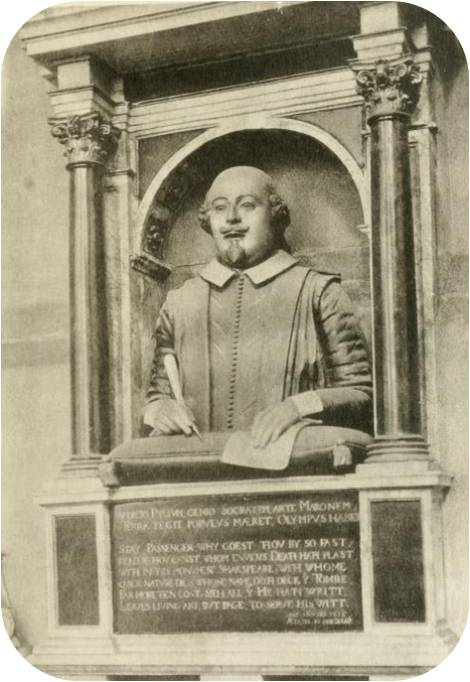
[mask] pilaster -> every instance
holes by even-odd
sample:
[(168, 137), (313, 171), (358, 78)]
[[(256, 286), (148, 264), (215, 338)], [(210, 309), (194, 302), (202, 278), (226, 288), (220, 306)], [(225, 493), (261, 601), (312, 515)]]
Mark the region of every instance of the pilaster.
[(129, 255), (135, 251), (138, 236), (133, 228), (138, 206), (136, 175), (137, 162), (136, 143), (129, 131), (129, 105), (124, 96), (121, 79), (114, 81), (113, 96), (115, 103), (113, 121), (121, 132), (120, 143), (105, 177), (104, 210), (108, 236), (107, 245), (107, 266), (108, 270), (107, 293), (107, 310), (109, 323), (110, 365), (110, 415), (113, 446), (130, 439), (133, 435), (132, 380), (137, 371), (133, 365), (135, 361), (132, 350), (133, 331), (140, 322), (141, 312), (138, 301), (140, 296), (139, 283), (131, 274)]

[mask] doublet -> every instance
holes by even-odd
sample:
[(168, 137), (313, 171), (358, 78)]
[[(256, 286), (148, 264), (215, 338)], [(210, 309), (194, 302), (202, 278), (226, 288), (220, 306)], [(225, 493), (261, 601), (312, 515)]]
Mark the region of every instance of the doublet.
[(260, 411), (292, 395), (302, 415), (313, 414), (324, 422), (366, 429), (370, 427), (371, 397), (371, 380), (366, 345), (348, 298), (335, 275), (322, 274), (298, 264), (297, 260), (284, 251), (278, 251), (262, 263), (244, 271), (233, 270), (215, 261), (208, 264), (198, 276), (186, 281), (180, 288), (171, 291), (161, 309), (156, 326), (156, 346), (147, 401), (173, 396), (162, 360), (165, 353), (174, 353), (177, 357), (184, 398), (190, 406), (201, 429), (210, 431), (247, 430)]

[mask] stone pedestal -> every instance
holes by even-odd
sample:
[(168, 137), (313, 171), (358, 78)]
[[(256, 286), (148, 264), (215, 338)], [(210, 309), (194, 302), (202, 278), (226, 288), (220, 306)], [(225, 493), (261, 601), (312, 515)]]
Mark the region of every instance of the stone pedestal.
[(433, 668), (446, 657), (456, 640), (446, 628), (443, 598), (441, 503), (450, 480), (425, 462), (405, 463), (391, 474), (378, 464), (363, 464), (355, 473), (332, 476), (297, 476), (269, 479), (201, 481), (105, 488), (97, 478), (58, 480), (38, 501), (46, 508), (48, 541), (49, 637), (32, 652), (31, 662), (48, 673), (64, 676), (87, 673), (95, 675), (213, 675), (220, 672), (240, 680), (240, 675), (372, 675), (409, 677)]

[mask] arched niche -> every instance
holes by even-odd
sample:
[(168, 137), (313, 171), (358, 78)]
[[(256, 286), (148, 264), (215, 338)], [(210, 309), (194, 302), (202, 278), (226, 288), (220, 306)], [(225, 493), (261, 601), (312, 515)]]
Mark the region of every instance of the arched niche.
[[(370, 300), (369, 241), (363, 225), (368, 222), (368, 197), (363, 172), (348, 151), (332, 136), (308, 124), (291, 121), (289, 129), (283, 124), (210, 131), (198, 137), (182, 149), (161, 168), (155, 168), (155, 176), (141, 202), (137, 223), (141, 251), (133, 266), (147, 275), (142, 290), (142, 304), (144, 319), (144, 346), (151, 347), (150, 338), (158, 311), (166, 291), (177, 286), (194, 274), (214, 255), (212, 240), (199, 226), (197, 218), (198, 209), (211, 182), (220, 171), (234, 165), (251, 165), (261, 168), (272, 176), (279, 192), (289, 205), (291, 214), (291, 225), (285, 234), (295, 256), (319, 270), (340, 273), (345, 287), (352, 299), (366, 336), (371, 337)], [(145, 368), (151, 357), (145, 357), (143, 363)]]

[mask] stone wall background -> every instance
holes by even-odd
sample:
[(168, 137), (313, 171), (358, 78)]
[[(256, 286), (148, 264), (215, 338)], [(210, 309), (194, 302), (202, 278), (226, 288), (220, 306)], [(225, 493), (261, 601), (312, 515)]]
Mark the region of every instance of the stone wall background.
[(2, 482), (2, 550), (4, 554), (4, 575), (19, 632), (32, 645), (44, 636), (47, 615), (46, 598), (44, 512), (32, 501), (44, 481), (54, 477), (70, 453), (70, 408), (68, 342), (69, 332), (68, 309), (68, 180), (61, 148), (50, 135), (47, 119), (51, 114), (45, 83), (15, 37), (8, 50), (4, 63), (2, 87), (3, 101), (2, 207), (3, 361), (2, 384), (3, 431)]

